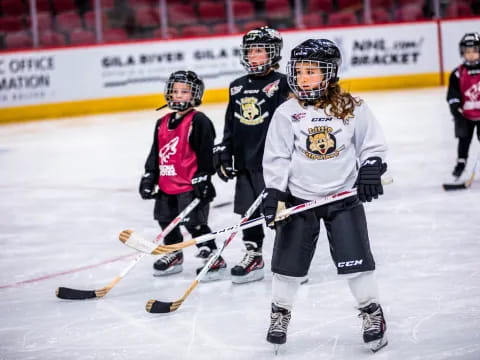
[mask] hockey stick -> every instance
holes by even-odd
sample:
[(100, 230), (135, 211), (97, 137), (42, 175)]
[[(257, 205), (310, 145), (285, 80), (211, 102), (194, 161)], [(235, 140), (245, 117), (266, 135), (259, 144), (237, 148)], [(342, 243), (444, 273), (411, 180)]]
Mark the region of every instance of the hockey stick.
[(480, 153), (477, 157), (473, 167), (472, 172), (470, 176), (466, 181), (458, 183), (445, 183), (442, 185), (444, 190), (446, 191), (457, 190), (461, 190), (469, 188), (473, 182), (475, 177), (477, 165), (478, 165), (480, 157)]
[[(158, 245), (146, 240), (131, 230), (125, 230), (120, 233), (119, 238), (124, 244), (137, 250), (145, 253), (149, 253), (155, 255), (163, 254), (175, 251), (213, 239), (221, 235), (228, 234), (260, 225), (264, 222), (264, 215), (263, 216), (224, 228), (220, 230), (194, 238), (189, 241), (171, 245)], [(282, 218), (320, 206), (349, 197), (356, 195), (356, 189), (344, 191), (339, 193), (316, 200), (301, 204), (284, 210), (277, 215), (277, 219)]]
[[(62, 299), (77, 300), (81, 300), (93, 298), (100, 298), (105, 296), (123, 277), (127, 275), (146, 254), (147, 253), (140, 253), (131, 262), (118, 276), (113, 279), (113, 281), (106, 286), (97, 290), (81, 290), (64, 287), (59, 287), (56, 291), (56, 296)], [(164, 239), (200, 202), (200, 199), (195, 198), (162, 232), (155, 238), (155, 243), (157, 243)]]
[[(167, 313), (172, 312), (178, 309), (189, 295), (195, 288), (217, 259), (220, 257), (224, 250), (234, 238), (238, 232), (237, 231), (230, 234), (230, 235), (224, 242), (221, 248), (216, 253), (216, 254), (209, 259), (200, 272), (181, 298), (172, 302), (164, 302), (153, 299), (149, 300), (146, 305), (146, 311), (152, 313)], [(263, 191), (252, 204), (246, 212), (241, 220), (240, 224), (245, 223), (260, 205), (265, 195)]]

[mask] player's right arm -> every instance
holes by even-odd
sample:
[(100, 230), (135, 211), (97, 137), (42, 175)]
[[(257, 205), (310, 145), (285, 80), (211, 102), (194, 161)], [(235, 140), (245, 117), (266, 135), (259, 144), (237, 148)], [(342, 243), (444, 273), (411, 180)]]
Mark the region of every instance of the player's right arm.
[(268, 130), (265, 145), (263, 159), (263, 172), (266, 188), (273, 188), (283, 192), (286, 191), (288, 183), (288, 174), (294, 146), (294, 133), (289, 116), (281, 111), (282, 107), (278, 107), (274, 114)]
[(151, 199), (155, 197), (155, 187), (158, 181), (159, 174), (158, 151), (158, 129), (160, 124), (160, 120), (158, 120), (155, 125), (154, 136), (151, 148), (148, 156), (145, 163), (144, 168), (144, 173), (140, 181), (139, 190), (140, 195), (144, 199)]
[(223, 139), (221, 143), (214, 146), (213, 151), (213, 161), (215, 169), (220, 179), (226, 182), (236, 176), (236, 173), (233, 167), (233, 148), (234, 126), (233, 106), (232, 102), (234, 101), (231, 95), (232, 84), (231, 83), (229, 93), (229, 99), (226, 111), (223, 135)]
[(461, 120), (465, 119), (462, 112), (462, 96), (460, 88), (460, 71), (457, 67), (450, 75), (449, 80), (449, 84), (447, 92), (447, 101), (449, 105), (452, 116), (456, 119)]

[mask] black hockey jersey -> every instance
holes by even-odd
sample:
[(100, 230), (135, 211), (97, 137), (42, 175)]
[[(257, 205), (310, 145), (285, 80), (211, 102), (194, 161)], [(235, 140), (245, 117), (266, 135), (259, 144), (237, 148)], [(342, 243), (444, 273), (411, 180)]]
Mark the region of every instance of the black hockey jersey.
[(265, 76), (246, 75), (237, 79), (230, 84), (229, 91), (229, 101), (226, 113), (223, 139), (222, 144), (226, 146), (229, 153), (233, 155), (235, 168), (240, 171), (245, 169), (261, 171), (265, 139), (270, 121), (276, 108), (287, 99), (290, 90), (285, 75), (277, 72), (272, 72)]

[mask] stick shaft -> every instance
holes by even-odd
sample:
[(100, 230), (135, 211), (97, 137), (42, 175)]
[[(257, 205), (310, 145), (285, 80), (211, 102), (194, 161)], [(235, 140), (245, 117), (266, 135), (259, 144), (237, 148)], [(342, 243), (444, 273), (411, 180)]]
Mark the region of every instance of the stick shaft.
[[(111, 283), (104, 287), (93, 291), (88, 291), (89, 296), (78, 296), (87, 292), (83, 290), (69, 289), (61, 288), (57, 289), (57, 297), (75, 299), (83, 299), (95, 297), (103, 297), (124, 277), (146, 256), (146, 253), (138, 253), (136, 257), (126, 266), (120, 274), (113, 279)], [(200, 202), (200, 199), (195, 198), (164, 230), (156, 237), (155, 242), (157, 243), (164, 239)]]
[[(162, 303), (161, 309), (165, 311), (170, 312), (177, 310), (182, 304), (185, 300), (196, 287), (201, 280), (211, 267), (216, 260), (220, 257), (224, 250), (228, 245), (235, 237), (238, 232), (233, 232), (223, 243), (222, 247), (216, 252), (216, 254), (209, 259), (195, 279), (190, 285), (185, 292), (183, 296), (179, 299), (171, 303)], [(254, 202), (249, 208), (246, 212), (241, 220), (240, 224), (245, 223), (249, 218), (257, 209), (260, 205), (264, 197), (265, 192), (263, 190)], [(152, 299), (147, 302), (146, 306), (147, 312), (152, 312), (152, 308), (155, 303), (160, 304), (157, 300)]]
[[(168, 224), (155, 239), (155, 244), (161, 241), (184, 219), (200, 202), (199, 198), (195, 198), (188, 206), (177, 215), (177, 217)], [(122, 278), (128, 274), (136, 265), (137, 263), (141, 261), (146, 254), (144, 253), (139, 253), (136, 257), (122, 272), (119, 276)]]
[[(176, 244), (155, 246), (155, 244), (143, 238), (130, 230), (123, 231), (120, 235), (120, 240), (128, 246), (140, 251), (157, 255), (180, 250), (187, 247), (214, 239), (220, 235), (226, 235), (260, 225), (264, 223), (264, 215), (260, 217), (246, 221), (242, 223), (233, 225), (211, 233), (200, 236), (189, 241)], [(352, 189), (319, 199), (298, 205), (287, 209), (278, 214), (278, 217), (285, 217), (317, 207), (328, 204), (332, 202), (356, 195), (356, 189)]]
[[(231, 233), (229, 237), (226, 239), (217, 253), (209, 259), (198, 275), (197, 274), (196, 280), (200, 281), (203, 277), (205, 273), (207, 273), (210, 268), (213, 264), (221, 255), (223, 251), (235, 237), (238, 231), (234, 231), (236, 232)], [(264, 190), (261, 193), (248, 209), (241, 220), (240, 224), (244, 224), (253, 214), (261, 204), (264, 197)]]

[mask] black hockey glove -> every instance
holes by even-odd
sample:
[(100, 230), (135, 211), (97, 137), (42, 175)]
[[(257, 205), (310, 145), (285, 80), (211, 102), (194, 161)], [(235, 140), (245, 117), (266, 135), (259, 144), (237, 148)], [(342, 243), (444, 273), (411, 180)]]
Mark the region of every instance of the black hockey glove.
[(149, 173), (145, 173), (142, 177), (139, 186), (139, 192), (142, 199), (151, 199), (155, 198), (156, 194), (154, 191), (155, 189), (156, 181), (154, 178), (153, 174)]
[(278, 213), (286, 208), (285, 202), (288, 198), (288, 194), (273, 188), (267, 188), (265, 191), (266, 195), (263, 200), (263, 209), (265, 220), (267, 226), (272, 229), (276, 229), (291, 220), (288, 216), (280, 219), (275, 220)]
[(210, 202), (216, 197), (216, 192), (214, 187), (211, 181), (210, 175), (204, 173), (196, 174), (194, 178), (192, 178), (192, 184), (194, 192), (195, 197), (199, 199), (203, 202)]
[(357, 191), (358, 197), (361, 202), (369, 202), (373, 199), (377, 199), (379, 195), (383, 195), (383, 187), (381, 181), (381, 175), (384, 174), (387, 168), (387, 164), (382, 162), (381, 157), (370, 157), (364, 161), (362, 165), (359, 170), (355, 185), (357, 187)]
[(454, 118), (454, 120), (463, 121), (467, 121), (468, 119), (464, 116), (462, 111), (462, 107), (460, 103), (454, 103), (450, 104), (450, 111)]
[(226, 182), (231, 179), (232, 179), (236, 176), (236, 172), (233, 166), (232, 156), (230, 154), (227, 150), (226, 146), (220, 144), (213, 147), (213, 159), (214, 167), (220, 179)]

